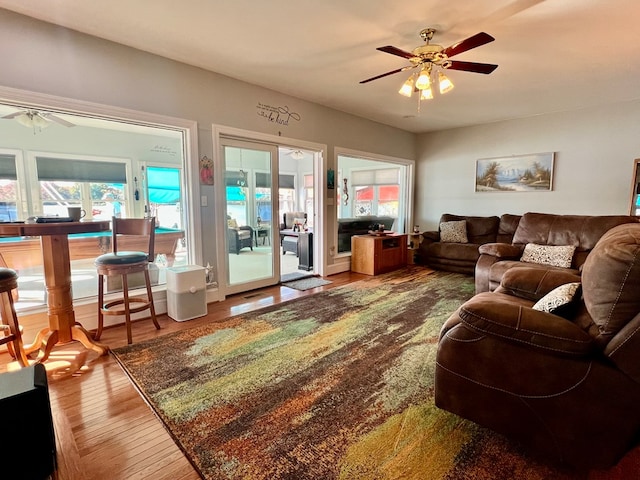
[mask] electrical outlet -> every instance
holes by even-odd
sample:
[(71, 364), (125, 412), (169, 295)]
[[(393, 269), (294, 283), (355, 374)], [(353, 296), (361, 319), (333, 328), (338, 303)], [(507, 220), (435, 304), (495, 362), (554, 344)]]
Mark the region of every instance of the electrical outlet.
[(205, 195), (201, 195), (201, 207), (207, 207), (208, 205), (208, 197)]

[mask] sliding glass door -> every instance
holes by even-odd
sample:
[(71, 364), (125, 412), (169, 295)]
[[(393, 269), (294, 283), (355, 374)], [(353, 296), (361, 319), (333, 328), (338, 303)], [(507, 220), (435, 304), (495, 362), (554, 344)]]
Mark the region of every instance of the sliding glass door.
[(222, 155), (224, 167), (224, 210), (226, 217), (226, 235), (221, 236), (225, 243), (227, 274), (225, 292), (229, 294), (253, 289), (278, 283), (280, 274), (279, 261), (279, 243), (276, 238), (279, 227), (277, 212), (278, 192), (276, 179), (277, 165), (277, 148), (270, 145), (246, 142), (222, 137)]

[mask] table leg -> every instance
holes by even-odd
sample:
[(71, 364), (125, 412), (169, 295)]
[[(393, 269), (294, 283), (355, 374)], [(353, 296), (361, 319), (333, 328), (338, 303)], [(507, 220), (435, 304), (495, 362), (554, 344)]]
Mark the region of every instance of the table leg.
[(81, 324), (77, 323), (71, 328), (72, 338), (75, 340), (79, 341), (85, 348), (96, 351), (99, 355), (103, 355), (107, 354), (109, 350), (108, 346), (96, 341), (92, 339), (91, 335), (85, 330)]
[(107, 353), (109, 348), (93, 341), (85, 330), (75, 320), (75, 314), (73, 308), (70, 259), (68, 239), (66, 234), (41, 236), (41, 243), (44, 267), (44, 272), (48, 303), (49, 331), (39, 336), (45, 348), (43, 361), (47, 358), (51, 350), (56, 343), (67, 343), (77, 339), (86, 347), (94, 350), (102, 355)]

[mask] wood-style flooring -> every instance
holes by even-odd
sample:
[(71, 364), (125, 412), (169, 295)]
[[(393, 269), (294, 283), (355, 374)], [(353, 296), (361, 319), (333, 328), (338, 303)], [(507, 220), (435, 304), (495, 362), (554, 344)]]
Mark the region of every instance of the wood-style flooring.
[[(111, 355), (99, 357), (93, 352), (88, 353), (78, 344), (74, 342), (64, 346), (56, 347), (50, 361), (46, 364), (49, 375), (49, 389), (58, 453), (58, 469), (56, 478), (62, 480), (138, 479), (171, 480), (196, 479), (200, 477)], [(149, 319), (133, 323), (133, 340), (137, 342), (204, 324), (221, 321), (231, 316), (347, 284), (367, 276), (346, 272), (328, 277), (332, 284), (301, 292), (280, 285), (236, 295), (221, 302), (209, 304), (207, 316), (185, 322), (177, 322), (164, 315), (158, 317), (162, 328), (157, 332)], [(126, 345), (126, 331), (123, 325), (105, 329), (100, 341), (114, 348)], [(0, 372), (17, 367), (7, 353), (0, 355)], [(75, 369), (78, 364), (84, 366), (79, 370)]]

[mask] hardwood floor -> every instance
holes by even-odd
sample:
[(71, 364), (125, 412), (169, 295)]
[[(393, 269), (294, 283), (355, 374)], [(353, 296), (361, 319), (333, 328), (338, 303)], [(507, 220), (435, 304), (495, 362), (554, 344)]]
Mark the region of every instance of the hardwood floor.
[[(86, 352), (76, 342), (55, 348), (46, 366), (49, 373), (49, 390), (58, 450), (58, 467), (57, 478), (61, 480), (140, 479), (168, 480), (199, 479), (199, 476), (111, 355), (99, 357), (93, 352)], [(177, 322), (164, 315), (158, 317), (162, 330), (156, 330), (149, 319), (133, 323), (133, 340), (137, 342), (204, 324), (220, 321), (228, 317), (344, 285), (367, 277), (356, 273), (346, 272), (328, 277), (332, 283), (312, 290), (300, 291), (281, 286), (276, 286), (236, 295), (224, 301), (208, 305), (208, 316), (185, 322)], [(126, 345), (126, 331), (123, 325), (105, 329), (100, 341), (114, 348)], [(6, 353), (0, 355), (0, 372), (19, 368)]]

